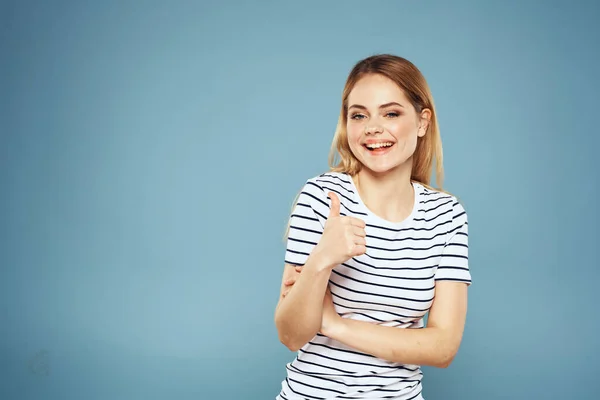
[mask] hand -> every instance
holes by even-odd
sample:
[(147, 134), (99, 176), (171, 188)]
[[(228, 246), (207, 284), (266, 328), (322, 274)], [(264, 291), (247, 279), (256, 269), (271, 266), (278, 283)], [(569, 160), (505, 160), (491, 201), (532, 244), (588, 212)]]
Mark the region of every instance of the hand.
[(293, 276), (285, 281), (284, 284), (286, 288), (284, 290), (282, 294), (282, 297), (284, 297), (288, 294), (296, 280), (302, 270), (302, 266), (296, 266), (294, 269), (295, 272)]
[(325, 336), (329, 336), (331, 331), (340, 323), (344, 321), (342, 318), (337, 312), (333, 303), (333, 299), (329, 288), (327, 288), (325, 294), (323, 302), (322, 316), (322, 320), (320, 332)]
[(361, 255), (366, 252), (366, 243), (365, 222), (357, 218), (345, 216), (340, 216), (340, 200), (334, 192), (329, 192), (329, 197), (331, 200), (331, 207), (329, 215), (324, 227), (324, 231), (320, 240), (313, 250), (313, 253), (324, 259), (327, 266), (332, 269), (336, 266), (345, 262), (353, 257)]

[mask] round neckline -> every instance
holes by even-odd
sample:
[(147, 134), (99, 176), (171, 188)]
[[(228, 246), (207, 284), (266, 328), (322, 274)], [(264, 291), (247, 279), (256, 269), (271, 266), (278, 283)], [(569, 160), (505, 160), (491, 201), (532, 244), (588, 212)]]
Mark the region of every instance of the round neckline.
[(388, 220), (376, 214), (366, 206), (360, 195), (357, 187), (352, 177), (348, 173), (343, 173), (349, 180), (351, 187), (354, 192), (356, 200), (361, 211), (365, 213), (374, 221), (379, 225), (381, 225), (392, 228), (400, 228), (412, 222), (418, 212), (420, 202), (421, 188), (419, 183), (411, 180), (414, 196), (412, 209), (409, 215), (401, 221), (395, 222)]

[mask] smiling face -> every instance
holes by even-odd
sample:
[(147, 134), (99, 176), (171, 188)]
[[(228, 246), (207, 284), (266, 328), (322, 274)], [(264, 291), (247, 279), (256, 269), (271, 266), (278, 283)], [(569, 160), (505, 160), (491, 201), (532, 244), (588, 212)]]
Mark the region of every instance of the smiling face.
[(367, 75), (358, 81), (348, 96), (348, 111), (346, 127), (348, 143), (351, 151), (362, 166), (377, 174), (387, 173), (412, 164), (412, 157), (417, 145), (417, 138), (425, 135), (427, 128), (427, 123), (429, 110), (425, 110), (419, 115), (405, 94), (395, 82), (381, 75)]

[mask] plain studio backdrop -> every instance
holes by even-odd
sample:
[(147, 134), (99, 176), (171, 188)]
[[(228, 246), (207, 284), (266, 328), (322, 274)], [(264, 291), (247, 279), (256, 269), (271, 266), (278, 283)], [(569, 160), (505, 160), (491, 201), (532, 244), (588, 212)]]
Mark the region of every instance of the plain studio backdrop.
[(355, 61), (385, 51), (406, 57), (420, 68), (430, 84), (438, 111), (445, 152), (446, 188), (462, 200), (470, 218), (470, 265), (473, 277), (464, 341), (453, 364), (446, 370), (424, 367), (425, 399), (594, 399), (598, 392), (600, 326), (597, 309), (599, 224), (598, 119), (600, 8), (591, 1), (404, 1), (252, 2), (132, 1), (4, 1), (0, 7), (0, 399), (111, 399), (274, 399), (294, 354), (279, 343), (273, 320), (283, 266), (283, 234), (293, 199), (306, 179), (327, 170), (327, 155), (338, 117), (343, 83)]

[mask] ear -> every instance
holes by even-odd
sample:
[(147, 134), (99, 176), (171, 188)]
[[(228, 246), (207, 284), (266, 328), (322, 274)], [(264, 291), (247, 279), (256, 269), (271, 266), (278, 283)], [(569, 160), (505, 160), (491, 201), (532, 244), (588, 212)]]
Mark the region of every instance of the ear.
[(424, 109), (420, 114), (418, 129), (418, 137), (423, 137), (426, 133), (428, 129), (431, 117), (432, 112), (428, 109)]

